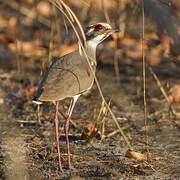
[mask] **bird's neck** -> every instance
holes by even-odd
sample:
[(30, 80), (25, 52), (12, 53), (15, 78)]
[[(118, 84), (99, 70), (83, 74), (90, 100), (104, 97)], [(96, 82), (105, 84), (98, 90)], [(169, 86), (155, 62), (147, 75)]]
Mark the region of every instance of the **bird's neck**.
[(96, 50), (98, 43), (96, 43), (92, 40), (90, 40), (86, 42), (85, 49), (88, 56), (93, 59), (96, 60)]

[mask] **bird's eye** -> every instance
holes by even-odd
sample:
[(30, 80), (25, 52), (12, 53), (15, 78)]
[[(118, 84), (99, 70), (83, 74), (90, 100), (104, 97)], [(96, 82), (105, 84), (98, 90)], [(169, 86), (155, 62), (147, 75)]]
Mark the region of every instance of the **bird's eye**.
[(98, 31), (103, 29), (103, 26), (101, 24), (97, 24), (95, 27), (96, 31), (97, 29)]

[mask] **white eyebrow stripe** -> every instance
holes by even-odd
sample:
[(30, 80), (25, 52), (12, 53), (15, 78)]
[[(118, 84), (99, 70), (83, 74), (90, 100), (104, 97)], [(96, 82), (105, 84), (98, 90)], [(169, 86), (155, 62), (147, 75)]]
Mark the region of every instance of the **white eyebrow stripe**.
[(91, 34), (94, 30), (94, 28), (92, 28), (86, 32), (87, 35)]

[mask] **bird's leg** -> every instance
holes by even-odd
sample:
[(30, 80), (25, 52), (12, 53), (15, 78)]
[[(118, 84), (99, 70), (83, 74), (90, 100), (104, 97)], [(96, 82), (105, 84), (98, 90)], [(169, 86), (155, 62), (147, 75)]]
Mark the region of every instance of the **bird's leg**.
[(59, 101), (56, 101), (55, 116), (54, 120), (55, 126), (55, 131), (56, 141), (57, 147), (58, 157), (59, 167), (61, 171), (63, 171), (62, 168), (60, 154), (59, 142), (58, 127), (58, 116), (57, 118), (58, 113), (58, 109)]
[(68, 160), (68, 167), (71, 168), (70, 153), (69, 147), (68, 132), (69, 126), (69, 122), (71, 118), (72, 113), (75, 105), (80, 95), (75, 96), (73, 98), (73, 102), (70, 108), (70, 110), (68, 116), (68, 117), (65, 122), (65, 130), (66, 142), (67, 146)]

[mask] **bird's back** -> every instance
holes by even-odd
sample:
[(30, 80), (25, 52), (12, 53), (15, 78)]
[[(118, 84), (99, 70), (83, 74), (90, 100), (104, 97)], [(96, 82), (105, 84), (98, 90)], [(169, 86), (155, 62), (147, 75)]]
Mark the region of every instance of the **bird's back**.
[[(88, 66), (86, 66), (86, 61), (85, 57), (80, 55), (79, 51), (75, 51), (59, 58), (55, 58), (52, 63), (48, 70), (46, 72), (41, 82), (40, 83), (38, 90), (35, 96), (35, 100), (46, 101), (55, 101), (63, 99), (68, 97), (72, 97), (81, 93), (87, 90), (92, 86), (94, 79), (94, 78)], [(93, 68), (95, 72), (95, 65)]]

